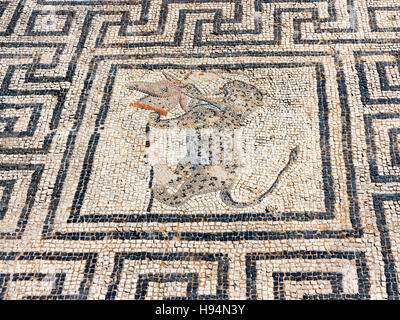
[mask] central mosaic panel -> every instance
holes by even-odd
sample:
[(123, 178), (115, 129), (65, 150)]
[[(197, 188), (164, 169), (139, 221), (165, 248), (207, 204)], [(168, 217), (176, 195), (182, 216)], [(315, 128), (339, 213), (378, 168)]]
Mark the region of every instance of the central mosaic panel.
[(351, 155), (348, 148), (351, 142), (345, 91), (337, 57), (328, 55), (321, 57), (291, 57), (291, 64), (285, 58), (265, 54), (261, 63), (247, 57), (246, 64), (229, 57), (216, 57), (213, 64), (183, 59), (177, 64), (165, 65), (162, 58), (143, 64), (134, 63), (127, 57), (93, 60), (74, 116), (76, 120), (69, 134), (64, 136), (67, 151), (60, 155), (60, 168), (55, 188), (59, 193), (53, 198), (43, 231), (44, 238), (87, 239), (118, 238), (141, 239), (223, 240), (331, 237), (353, 237), (360, 234), (356, 193), (349, 182), (353, 172)]
[(399, 299), (398, 287), (400, 255), (398, 231), (400, 211), (400, 9), (398, 0), (255, 0), (146, 0), (140, 1), (54, 0), (20, 0), (0, 3), (0, 47), (2, 62), (0, 73), (0, 299), (12, 299)]

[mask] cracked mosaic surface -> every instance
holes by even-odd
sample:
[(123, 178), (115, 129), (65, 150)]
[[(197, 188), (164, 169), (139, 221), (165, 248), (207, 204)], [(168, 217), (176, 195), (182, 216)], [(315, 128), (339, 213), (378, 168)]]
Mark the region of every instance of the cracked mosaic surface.
[(400, 9), (399, 0), (119, 0), (9, 0), (0, 4), (0, 299), (399, 299), (400, 241), (398, 230), (400, 223)]

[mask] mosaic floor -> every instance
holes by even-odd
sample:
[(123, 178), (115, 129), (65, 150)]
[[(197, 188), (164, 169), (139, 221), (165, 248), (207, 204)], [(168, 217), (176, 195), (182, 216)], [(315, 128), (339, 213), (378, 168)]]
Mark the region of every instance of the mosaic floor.
[(25, 0), (0, 1), (0, 299), (399, 299), (400, 240), (400, 0)]

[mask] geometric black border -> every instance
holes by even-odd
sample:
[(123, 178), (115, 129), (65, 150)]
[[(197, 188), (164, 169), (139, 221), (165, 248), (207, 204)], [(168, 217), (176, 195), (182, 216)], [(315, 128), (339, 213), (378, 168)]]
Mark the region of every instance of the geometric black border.
[(400, 6), (388, 6), (384, 7), (368, 7), (368, 12), (370, 25), (371, 27), (371, 31), (376, 32), (400, 32), (400, 27), (388, 27), (382, 28), (378, 27), (376, 17), (376, 11), (400, 11)]
[[(23, 233), (28, 222), (29, 217), (34, 201), (38, 186), (44, 168), (44, 164), (6, 164), (2, 163), (4, 164), (0, 164), (0, 171), (10, 171), (14, 170), (18, 171), (20, 170), (33, 171), (27, 193), (25, 204), (22, 210), (14, 232), (0, 232), (0, 239), (20, 239)], [(6, 214), (7, 208), (1, 208), (3, 217)]]
[(187, 282), (186, 293), (185, 297), (178, 296), (170, 297), (164, 297), (163, 300), (203, 300), (211, 296), (198, 295), (198, 289), (199, 283), (198, 278), (198, 274), (194, 273), (168, 273), (164, 274), (160, 273), (152, 273), (148, 274), (139, 274), (139, 278), (137, 284), (136, 291), (135, 300), (143, 300), (147, 297), (148, 291), (149, 283), (153, 282), (160, 283), (178, 282), (183, 283)]
[(383, 175), (379, 174), (377, 162), (377, 148), (375, 140), (375, 133), (373, 127), (373, 123), (374, 119), (393, 119), (398, 118), (400, 123), (400, 113), (380, 113), (378, 114), (365, 114), (364, 116), (365, 130), (367, 146), (367, 151), (368, 159), (370, 170), (370, 177), (372, 182), (381, 183), (385, 183), (400, 182), (400, 175)]
[[(228, 255), (219, 253), (215, 254), (207, 253), (190, 253), (186, 252), (172, 253), (161, 253), (139, 252), (121, 252), (115, 254), (114, 261), (114, 266), (111, 278), (112, 279), (107, 292), (106, 299), (110, 299), (114, 300), (118, 289), (125, 260), (148, 260), (174, 261), (192, 261), (196, 262), (201, 261), (218, 262), (217, 284), (216, 293), (215, 295), (199, 295), (191, 297), (191, 299), (205, 300), (203, 299), (211, 300), (224, 300), (228, 299), (228, 290), (229, 286), (228, 277), (228, 272), (229, 266), (228, 259)], [(162, 282), (162, 276), (156, 279), (152, 279), (156, 282)], [(140, 299), (145, 298), (136, 292), (136, 297)]]
[[(257, 299), (257, 269), (256, 262), (262, 260), (279, 260), (302, 259), (308, 259), (315, 261), (318, 259), (324, 260), (335, 259), (341, 259), (354, 260), (357, 271), (358, 279), (358, 286), (359, 290), (357, 294), (347, 294), (335, 293), (324, 295), (307, 296), (308, 299), (341, 299), (345, 300), (354, 299), (369, 299), (370, 286), (369, 275), (369, 270), (366, 263), (365, 254), (362, 252), (330, 251), (283, 251), (279, 252), (272, 252), (266, 253), (264, 252), (250, 253), (246, 255), (246, 272), (247, 278), (246, 291), (246, 295), (249, 300), (253, 300)], [(310, 277), (310, 273), (301, 272), (293, 274), (296, 276), (297, 281), (306, 281)], [(275, 298), (282, 298), (282, 295), (274, 294)]]
[[(400, 103), (400, 98), (396, 97), (391, 98), (389, 97), (383, 97), (375, 98), (371, 97), (368, 87), (367, 75), (364, 66), (366, 62), (362, 61), (362, 56), (372, 56), (376, 55), (380, 56), (385, 55), (392, 55), (396, 62), (390, 63), (391, 65), (396, 64), (399, 68), (400, 64), (400, 51), (369, 51), (365, 52), (359, 51), (354, 52), (355, 63), (355, 67), (357, 71), (359, 81), (359, 85), (361, 96), (361, 100), (364, 104), (369, 105), (394, 104)], [(389, 86), (388, 81), (387, 75), (385, 71), (384, 66), (389, 64), (387, 62), (376, 62), (376, 66), (377, 74), (379, 78), (380, 89), (383, 91), (398, 91), (400, 88), (397, 88), (397, 86)]]
[(400, 202), (400, 193), (396, 193), (392, 194), (373, 194), (373, 203), (376, 219), (377, 227), (380, 233), (381, 248), (381, 252), (383, 257), (385, 277), (386, 277), (386, 286), (389, 300), (399, 300), (399, 294), (397, 276), (397, 272), (394, 257), (391, 245), (390, 232), (388, 228), (385, 214), (384, 203), (386, 201), (395, 201)]
[[(27, 24), (27, 28), (25, 32), (25, 36), (65, 36), (69, 34), (69, 32), (75, 12), (75, 11), (58, 10), (53, 12), (51, 11), (43, 11), (33, 10)], [(58, 15), (67, 16), (63, 26), (62, 30), (56, 31), (34, 31), (34, 29), (37, 18), (40, 15), (55, 15), (60, 16)]]
[(327, 300), (344, 299), (343, 290), (343, 274), (334, 272), (312, 271), (314, 272), (273, 272), (272, 276), (274, 280), (274, 300), (286, 300), (285, 291), (285, 281), (294, 281), (298, 282), (305, 281), (329, 281), (332, 288), (332, 293), (328, 294), (314, 294), (312, 295), (304, 294), (302, 298), (304, 300)]
[(17, 138), (26, 137), (32, 137), (34, 134), (37, 128), (40, 116), (41, 111), (43, 108), (43, 103), (37, 104), (18, 104), (0, 103), (0, 110), (14, 109), (18, 110), (28, 108), (32, 108), (31, 115), (27, 127), (24, 131), (14, 131), (14, 127), (16, 123), (19, 119), (18, 117), (0, 117), (0, 123), (3, 122), (5, 123), (4, 129), (0, 133), (0, 138), (19, 137)]
[[(155, 29), (138, 33), (142, 36), (150, 36), (156, 34), (164, 34), (167, 18), (173, 4), (220, 3), (231, 3), (234, 7), (233, 18), (223, 17), (221, 8), (198, 9), (180, 9), (173, 42), (162, 41), (158, 42), (151, 41), (147, 42), (119, 43), (108, 44), (108, 47), (129, 48), (165, 46), (163, 47), (176, 47), (180, 45), (185, 31), (186, 14), (197, 13), (214, 13), (213, 19), (199, 19), (195, 25), (193, 46), (235, 46), (239, 45), (260, 46), (267, 46), (280, 45), (282, 41), (282, 15), (289, 12), (308, 13), (310, 18), (293, 18), (294, 44), (318, 44), (341, 43), (345, 44), (378, 43), (400, 43), (400, 38), (382, 39), (378, 36), (368, 39), (353, 38), (347, 39), (336, 38), (318, 39), (302, 39), (303, 23), (312, 23), (314, 32), (318, 34), (322, 32), (335, 33), (352, 33), (357, 32), (358, 28), (357, 16), (350, 17), (350, 27), (341, 28), (324, 26), (327, 22), (338, 22), (336, 10), (335, 0), (307, 0), (306, 3), (313, 3), (326, 2), (328, 17), (320, 17), (318, 8), (309, 7), (305, 8), (291, 7), (287, 8), (275, 7), (273, 11), (273, 39), (261, 40), (246, 39), (238, 40), (202, 41), (202, 31), (204, 23), (213, 24), (213, 34), (223, 35), (228, 33), (234, 35), (256, 35), (262, 32), (263, 27), (260, 19), (254, 18), (254, 28), (243, 30), (226, 30), (225, 24), (241, 23), (243, 15), (243, 3), (239, 0), (164, 0), (160, 9), (159, 16)], [(102, 39), (106, 33), (109, 25), (120, 26), (120, 36), (131, 36), (126, 30), (127, 26), (134, 25), (145, 25), (149, 19), (151, 0), (142, 0), (136, 3), (126, 0), (119, 1), (101, 0), (54, 1), (37, 0), (38, 5), (66, 6), (71, 7), (92, 7), (96, 5), (126, 5), (128, 10), (130, 5), (142, 5), (138, 20), (131, 21), (129, 11), (122, 11), (121, 21), (117, 22), (104, 21), (102, 25), (96, 43), (96, 47), (107, 47), (102, 43)], [(377, 26), (375, 14), (376, 11), (385, 10), (399, 11), (400, 7), (396, 6), (387, 7), (367, 7), (369, 15), (369, 24), (372, 32), (377, 33), (388, 31), (397, 31), (397, 28), (382, 29)], [(263, 12), (263, 4), (295, 3), (299, 0), (255, 0), (254, 4), (255, 12)], [(354, 0), (347, 0), (347, 12), (354, 10)], [(103, 11), (99, 10), (90, 12), (92, 14), (109, 14), (110, 11)], [(14, 29), (10, 28), (9, 34)]]
[[(52, 253), (44, 252), (46, 253), (38, 252), (0, 252), (0, 261), (10, 261), (33, 260), (46, 260), (53, 261), (51, 260), (64, 261), (79, 261), (86, 260), (85, 269), (83, 273), (83, 278), (80, 284), (79, 293), (75, 295), (63, 295), (62, 293), (64, 285), (64, 281), (57, 281), (58, 283), (57, 291), (49, 295), (31, 297), (36, 299), (53, 300), (82, 300), (86, 299), (92, 282), (97, 260), (97, 253), (79, 253), (57, 252)], [(0, 273), (0, 300), (4, 299), (4, 296), (6, 292), (8, 283), (12, 275), (8, 273)], [(30, 278), (35, 277), (42, 278), (43, 273), (35, 274), (23, 274), (15, 273), (13, 275), (13, 279), (17, 279), (21, 278), (27, 280)], [(56, 278), (62, 278), (63, 274), (59, 274)]]
[(16, 180), (14, 179), (10, 179), (8, 180), (0, 180), (0, 187), (4, 187), (3, 193), (1, 197), (0, 204), (0, 220), (3, 220), (5, 216), (8, 209), (8, 204), (11, 197), (11, 194), (13, 190)]
[(394, 128), (389, 130), (390, 150), (391, 160), (391, 164), (393, 167), (398, 166), (400, 166), (400, 128)]

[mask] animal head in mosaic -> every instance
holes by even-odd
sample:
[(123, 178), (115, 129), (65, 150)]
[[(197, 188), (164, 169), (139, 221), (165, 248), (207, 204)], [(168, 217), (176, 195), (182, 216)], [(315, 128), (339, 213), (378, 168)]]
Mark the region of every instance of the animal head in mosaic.
[(231, 107), (235, 112), (243, 114), (243, 116), (247, 116), (257, 108), (263, 105), (263, 96), (260, 90), (254, 86), (245, 82), (238, 80), (233, 80), (235, 81), (230, 81), (225, 84), (220, 89), (224, 95), (222, 99), (222, 103)]

